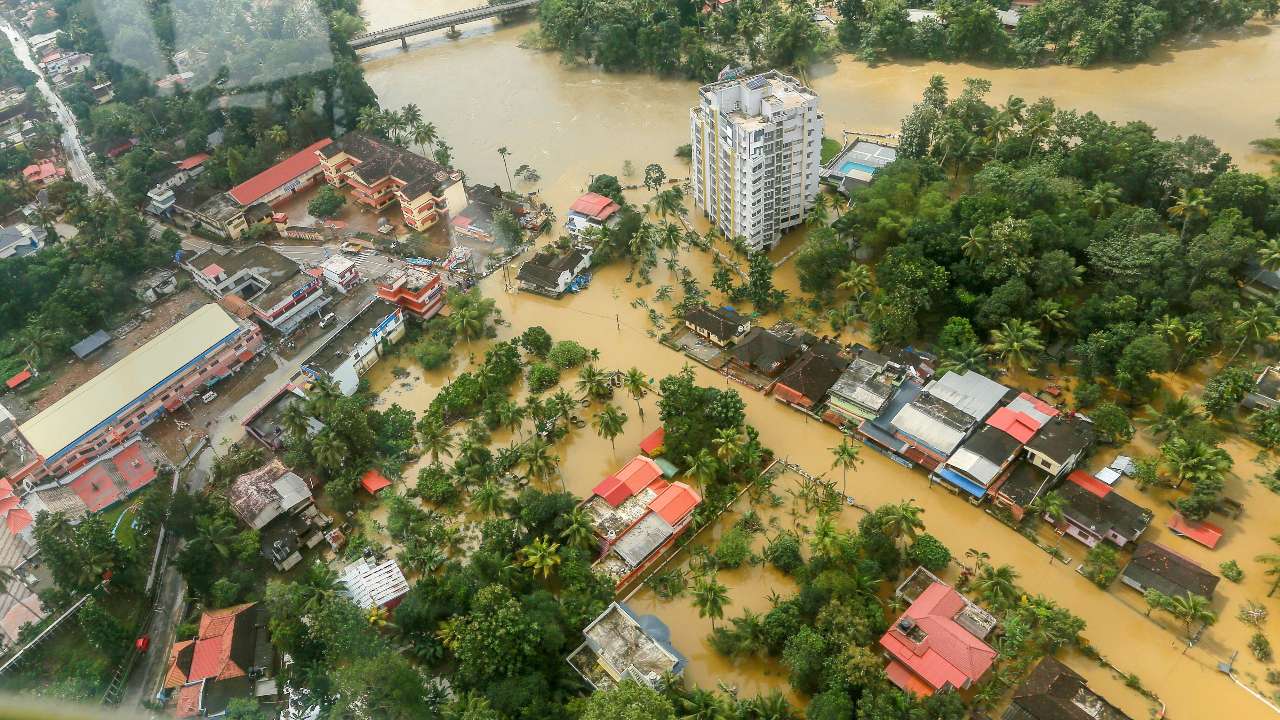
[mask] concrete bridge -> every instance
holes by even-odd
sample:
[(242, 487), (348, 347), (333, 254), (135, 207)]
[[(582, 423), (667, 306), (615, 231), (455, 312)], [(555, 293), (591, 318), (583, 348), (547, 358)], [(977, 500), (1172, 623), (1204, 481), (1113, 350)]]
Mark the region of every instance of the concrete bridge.
[(380, 30), (362, 33), (352, 37), (348, 44), (353, 48), (359, 50), (399, 39), (403, 48), (407, 49), (407, 39), (412, 36), (447, 28), (455, 35), (457, 25), (494, 17), (513, 11), (537, 6), (540, 0), (514, 0), (513, 2), (479, 7), (454, 12)]

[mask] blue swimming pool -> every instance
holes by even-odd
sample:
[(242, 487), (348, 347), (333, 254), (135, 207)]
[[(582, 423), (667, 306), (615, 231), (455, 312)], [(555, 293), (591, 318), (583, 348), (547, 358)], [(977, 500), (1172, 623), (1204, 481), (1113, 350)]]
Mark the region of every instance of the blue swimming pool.
[(873, 166), (853, 161), (846, 161), (841, 165), (840, 170), (841, 173), (846, 174), (854, 170), (865, 172), (870, 174), (874, 174), (877, 168)]

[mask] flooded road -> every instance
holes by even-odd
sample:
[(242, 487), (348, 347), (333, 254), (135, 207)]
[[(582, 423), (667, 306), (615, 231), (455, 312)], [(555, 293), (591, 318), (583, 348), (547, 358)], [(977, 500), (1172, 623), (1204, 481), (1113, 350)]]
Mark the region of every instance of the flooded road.
[[(688, 107), (695, 96), (695, 83), (564, 67), (556, 54), (527, 51), (517, 45), (533, 24), (502, 28), (483, 21), (466, 27), (460, 42), (434, 35), (417, 38), (407, 53), (392, 45), (368, 53), (366, 75), (387, 108), (416, 102), (437, 127), (473, 183), (506, 180), (497, 147), (509, 147), (511, 167), (527, 162), (540, 172), (542, 197), (560, 214), (594, 173), (621, 174), (625, 160), (638, 169), (658, 161), (675, 177), (687, 175), (687, 166), (673, 157), (675, 147), (688, 142)], [(1266, 582), (1252, 556), (1266, 550), (1280, 512), (1280, 498), (1253, 483), (1252, 450), (1241, 442), (1230, 445), (1239, 473), (1228, 482), (1228, 494), (1248, 505), (1246, 517), (1232, 523), (1222, 546), (1211, 552), (1171, 535), (1163, 526), (1169, 512), (1164, 495), (1121, 486), (1121, 492), (1158, 513), (1147, 538), (1168, 545), (1213, 570), (1226, 559), (1236, 559), (1247, 572), (1243, 584), (1221, 583), (1214, 606), (1223, 619), (1188, 653), (1180, 629), (1168, 617), (1147, 617), (1140, 595), (1119, 585), (1102, 592), (1074, 571), (1085, 549), (1068, 539), (1063, 547), (1074, 563), (1051, 563), (1044, 552), (967, 503), (874, 452), (864, 452), (865, 463), (850, 479), (850, 493), (867, 506), (912, 499), (925, 509), (926, 527), (958, 555), (973, 546), (1018, 569), (1024, 589), (1052, 597), (1088, 622), (1085, 634), (1103, 655), (1161, 697), (1171, 718), (1266, 718), (1275, 714), (1214, 668), (1238, 649), (1237, 674), (1265, 690), (1265, 670), (1243, 647), (1250, 632), (1234, 616), (1243, 599), (1265, 600)], [(1267, 163), (1249, 150), (1249, 140), (1271, 134), (1280, 101), (1280, 29), (1255, 23), (1238, 36), (1208, 38), (1130, 68), (1016, 70), (922, 63), (870, 68), (847, 57), (814, 70), (811, 83), (821, 95), (830, 137), (845, 129), (893, 131), (932, 73), (943, 73), (955, 89), (966, 76), (991, 78), (994, 98), (1054, 96), (1062, 106), (1090, 109), (1111, 120), (1145, 119), (1167, 136), (1201, 134), (1212, 138), (1246, 168), (1261, 169)], [(647, 310), (631, 305), (639, 297), (666, 313), (670, 306), (652, 301), (660, 285), (679, 286), (663, 266), (654, 271), (654, 284), (639, 289), (626, 283), (624, 265), (601, 268), (587, 292), (558, 301), (505, 291), (500, 272), (481, 284), (510, 324), (498, 329), (502, 339), (539, 324), (557, 339), (573, 339), (600, 350), (603, 368), (639, 367), (655, 380), (692, 361), (657, 344)], [(753, 661), (736, 664), (714, 653), (704, 641), (711, 622), (699, 618), (687, 599), (663, 603), (643, 591), (632, 600), (638, 610), (658, 614), (676, 631), (675, 644), (692, 659), (689, 678), (707, 688), (721, 681), (748, 694), (787, 687), (784, 669)], [(653, 396), (644, 401), (645, 422), (628, 396), (615, 400), (631, 417), (615, 448), (586, 427), (557, 445), (567, 489), (581, 495), (634, 454), (639, 440), (657, 425)], [(840, 433), (757, 393), (741, 389), (750, 421), (774, 451), (816, 474), (826, 470)], [(466, 366), (465, 358), (453, 367), (425, 375), (406, 359), (400, 363), (410, 376), (395, 377), (393, 363), (384, 363), (370, 374), (374, 389), (386, 389), (382, 401), (422, 411), (445, 381)], [(727, 572), (722, 580), (734, 590), (727, 616), (765, 607), (771, 590), (786, 594), (788, 581), (761, 567)], [(365, 8), (372, 29), (471, 6), (475, 0), (383, 0)], [(1067, 660), (1100, 691), (1135, 717), (1147, 717), (1151, 704), (1093, 661), (1074, 656)], [(696, 252), (681, 259), (704, 283), (710, 276), (710, 257)], [(698, 382), (730, 388), (727, 378), (697, 366)], [(775, 283), (796, 295), (795, 272), (785, 264)], [(801, 242), (793, 234), (774, 253), (779, 259)], [(849, 509), (842, 522), (852, 528), (861, 513)], [(1094, 458), (1099, 467), (1111, 461), (1112, 451)]]

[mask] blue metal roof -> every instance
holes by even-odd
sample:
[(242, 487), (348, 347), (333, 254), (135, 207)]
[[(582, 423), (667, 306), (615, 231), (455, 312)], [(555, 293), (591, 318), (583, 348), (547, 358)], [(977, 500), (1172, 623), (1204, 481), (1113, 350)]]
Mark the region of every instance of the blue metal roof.
[(99, 330), (71, 346), (71, 351), (78, 357), (83, 359), (93, 352), (108, 344), (112, 340), (112, 336), (103, 330)]
[(935, 472), (940, 477), (949, 483), (967, 492), (977, 498), (983, 498), (987, 492), (987, 488), (967, 478), (944, 466), (940, 466)]

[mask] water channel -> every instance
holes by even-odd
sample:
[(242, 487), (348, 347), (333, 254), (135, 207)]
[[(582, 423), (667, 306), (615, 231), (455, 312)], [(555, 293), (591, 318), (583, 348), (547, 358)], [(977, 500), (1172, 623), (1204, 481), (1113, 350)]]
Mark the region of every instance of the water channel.
[[(688, 171), (671, 153), (688, 139), (687, 108), (696, 95), (694, 83), (565, 67), (556, 55), (523, 50), (517, 43), (531, 25), (498, 28), (478, 22), (456, 42), (432, 35), (412, 41), (410, 52), (393, 45), (369, 52), (365, 72), (386, 108), (416, 102), (454, 149), (457, 164), (477, 183), (506, 180), (497, 147), (510, 147), (512, 166), (526, 162), (540, 171), (542, 198), (561, 211), (583, 188), (592, 172), (620, 173), (624, 163), (660, 162), (676, 177)], [(927, 529), (958, 553), (975, 546), (991, 553), (991, 562), (1017, 566), (1025, 590), (1050, 596), (1088, 621), (1086, 635), (1101, 653), (1159, 695), (1172, 718), (1266, 718), (1274, 713), (1216, 670), (1216, 663), (1240, 649), (1240, 675), (1261, 687), (1264, 670), (1243, 648), (1249, 632), (1233, 617), (1242, 599), (1264, 600), (1266, 581), (1251, 557), (1266, 550), (1280, 512), (1280, 499), (1253, 483), (1252, 449), (1241, 442), (1230, 447), (1240, 476), (1229, 479), (1227, 491), (1249, 508), (1214, 554), (1172, 537), (1162, 525), (1169, 512), (1162, 496), (1142, 496), (1130, 486), (1121, 490), (1158, 513), (1147, 538), (1170, 545), (1209, 568), (1233, 557), (1249, 570), (1243, 584), (1222, 583), (1215, 606), (1223, 618), (1200, 645), (1185, 653), (1179, 627), (1145, 617), (1139, 595), (1118, 585), (1105, 593), (1013, 532), (961, 500), (927, 484), (925, 476), (864, 451), (865, 464), (850, 478), (850, 492), (866, 506), (911, 499), (924, 508)], [(846, 57), (813, 71), (812, 83), (821, 96), (830, 136), (842, 129), (893, 130), (933, 72), (945, 74), (955, 87), (963, 77), (981, 75), (994, 81), (993, 97), (1052, 95), (1063, 105), (1095, 110), (1108, 120), (1143, 119), (1170, 135), (1199, 133), (1211, 137), (1247, 168), (1262, 168), (1265, 161), (1248, 150), (1249, 140), (1272, 133), (1280, 107), (1280, 29), (1254, 24), (1237, 36), (1208, 38), (1129, 68), (1009, 70), (924, 63), (869, 68)], [(506, 292), (498, 273), (481, 285), (508, 321), (500, 338), (539, 324), (558, 339), (570, 338), (599, 349), (603, 368), (639, 367), (654, 379), (679, 370), (687, 359), (657, 344), (646, 311), (631, 304), (673, 280), (663, 267), (654, 272), (654, 284), (640, 289), (625, 282), (626, 268), (618, 265), (599, 270), (589, 291), (557, 301)], [(783, 669), (754, 662), (736, 664), (717, 655), (703, 640), (711, 625), (684, 600), (664, 603), (643, 591), (631, 601), (638, 610), (659, 614), (675, 631), (676, 645), (692, 659), (688, 677), (707, 688), (722, 682), (749, 694), (787, 686)], [(742, 390), (749, 416), (769, 448), (816, 473), (826, 470), (839, 433), (755, 392)], [(653, 398), (646, 399), (644, 423), (629, 398), (619, 403), (631, 416), (616, 450), (589, 430), (575, 432), (557, 447), (567, 488), (580, 495), (635, 453), (636, 444), (657, 422)], [(421, 412), (473, 349), (463, 347), (454, 368), (395, 379), (390, 362), (375, 368), (370, 379), (384, 399)], [(728, 616), (765, 608), (770, 590), (787, 593), (786, 579), (759, 568), (742, 568), (720, 577), (732, 590)], [(475, 0), (379, 0), (365, 8), (371, 29), (471, 6)], [(1147, 717), (1152, 705), (1091, 660), (1073, 656), (1067, 661), (1134, 718)], [(709, 278), (710, 258), (698, 252), (681, 259), (699, 278)], [(699, 382), (728, 386), (726, 378), (698, 366)], [(785, 265), (776, 280), (795, 293), (795, 274)], [(1084, 549), (1068, 540), (1066, 550), (1079, 561)], [(799, 242), (792, 236), (777, 251), (779, 258)], [(843, 523), (852, 527), (861, 514), (849, 509)]]

